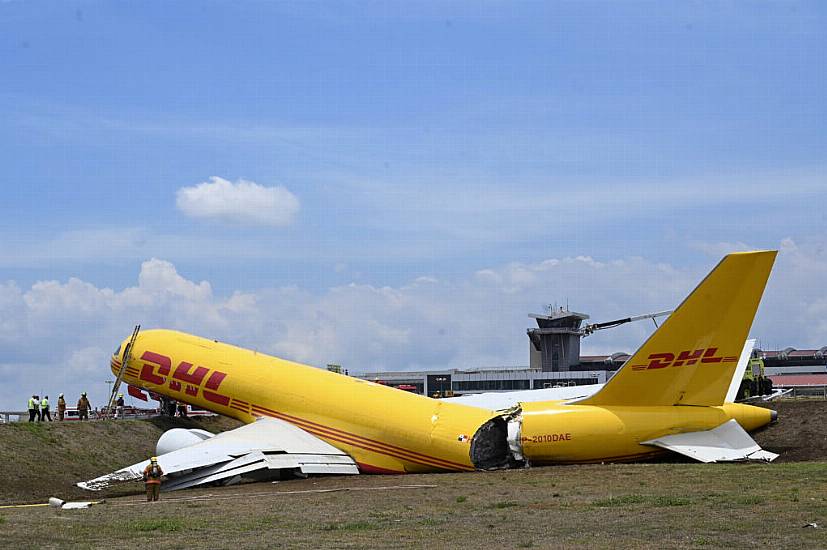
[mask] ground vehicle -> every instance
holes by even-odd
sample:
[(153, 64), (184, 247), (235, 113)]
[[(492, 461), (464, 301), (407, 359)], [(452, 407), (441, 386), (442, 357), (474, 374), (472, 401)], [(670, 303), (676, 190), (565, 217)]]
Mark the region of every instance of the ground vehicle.
[(738, 400), (746, 399), (754, 396), (771, 394), (773, 387), (772, 380), (765, 376), (763, 357), (760, 350), (755, 349), (752, 353), (749, 363), (745, 369), (744, 376), (739, 388), (736, 398)]
[(195, 406), (191, 405), (187, 405), (187, 417), (200, 416), (218, 416), (217, 414), (211, 411)]
[[(79, 412), (76, 407), (67, 407), (65, 411), (64, 417), (64, 421), (76, 421), (80, 420)], [(98, 412), (94, 411), (90, 411), (89, 418), (92, 419), (96, 418)], [(57, 413), (54, 419), (57, 420)]]

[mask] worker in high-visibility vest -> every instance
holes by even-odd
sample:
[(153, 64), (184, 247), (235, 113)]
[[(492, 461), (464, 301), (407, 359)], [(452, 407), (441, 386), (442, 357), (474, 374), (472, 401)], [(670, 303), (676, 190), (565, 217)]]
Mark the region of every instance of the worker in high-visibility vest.
[(66, 404), (63, 393), (60, 393), (59, 396), (57, 406), (58, 417), (59, 421), (63, 421), (65, 416)]
[(37, 415), (37, 412), (35, 400), (35, 395), (33, 395), (29, 398), (28, 402), (29, 422), (34, 422)]
[(44, 398), (40, 401), (41, 413), (41, 418), (46, 419), (50, 422), (52, 421), (49, 402), (48, 395), (44, 395)]
[(151, 457), (150, 462), (143, 471), (143, 479), (145, 483), (147, 501), (158, 501), (161, 484), (161, 479), (164, 474), (163, 471), (157, 461), (157, 457)]

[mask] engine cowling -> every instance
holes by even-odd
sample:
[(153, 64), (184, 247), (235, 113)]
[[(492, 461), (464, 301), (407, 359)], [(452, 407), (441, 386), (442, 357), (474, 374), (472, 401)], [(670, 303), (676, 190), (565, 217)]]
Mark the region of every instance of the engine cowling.
[(195, 429), (173, 428), (163, 433), (156, 445), (156, 455), (160, 456), (192, 445), (213, 437), (216, 434), (200, 429)]

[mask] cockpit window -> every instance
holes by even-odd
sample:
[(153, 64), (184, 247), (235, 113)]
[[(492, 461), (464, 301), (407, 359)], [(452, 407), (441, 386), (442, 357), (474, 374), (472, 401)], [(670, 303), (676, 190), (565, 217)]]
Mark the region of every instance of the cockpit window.
[(120, 344), (115, 351), (113, 355), (116, 357), (119, 357), (121, 349), (121, 348)]

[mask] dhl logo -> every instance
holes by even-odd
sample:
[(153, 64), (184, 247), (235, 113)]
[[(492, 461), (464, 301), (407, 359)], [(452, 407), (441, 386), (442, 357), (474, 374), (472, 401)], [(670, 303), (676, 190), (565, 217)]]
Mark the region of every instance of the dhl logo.
[(737, 362), (738, 356), (717, 356), (718, 348), (706, 348), (692, 351), (682, 351), (676, 356), (672, 353), (655, 353), (648, 356), (649, 363), (644, 365), (635, 365), (631, 366), (632, 370), (647, 370), (660, 369), (670, 367), (680, 367), (686, 365), (693, 365), (699, 362), (702, 363), (726, 363)]
[(139, 375), (140, 379), (158, 386), (167, 386), (171, 391), (179, 392), (191, 397), (197, 397), (200, 389), (205, 400), (224, 406), (229, 406), (230, 398), (217, 392), (227, 373), (214, 370), (210, 373), (210, 369), (200, 366), (194, 367), (194, 365), (185, 361), (180, 362), (170, 376), (172, 369), (172, 360), (167, 356), (147, 350), (141, 357), (144, 362)]

